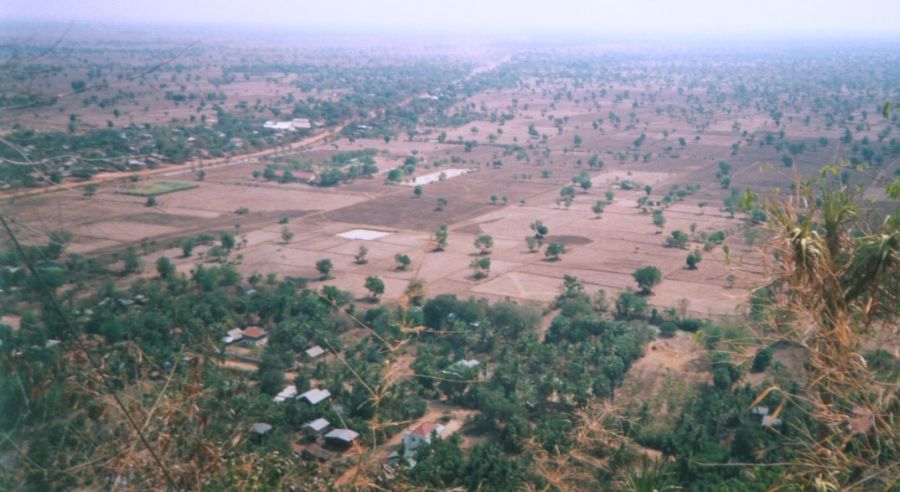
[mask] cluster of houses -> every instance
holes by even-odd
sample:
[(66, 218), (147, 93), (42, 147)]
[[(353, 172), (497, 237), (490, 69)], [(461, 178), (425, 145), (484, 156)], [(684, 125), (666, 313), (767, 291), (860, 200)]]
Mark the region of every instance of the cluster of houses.
[[(334, 428), (325, 418), (318, 418), (303, 425), (303, 439), (311, 444), (303, 450), (306, 457), (325, 460), (333, 457), (339, 452), (347, 449), (352, 446), (359, 436), (358, 432), (345, 428)], [(250, 432), (254, 438), (260, 438), (272, 430), (272, 425), (262, 422), (258, 422), (251, 425)]]
[[(349, 449), (359, 436), (358, 432), (345, 428), (332, 428), (331, 424), (324, 418), (318, 418), (303, 425), (304, 438), (309, 444), (304, 451), (307, 457), (318, 459), (329, 459), (335, 456), (337, 451)], [(310, 406), (315, 406), (330, 399), (332, 395), (328, 389), (315, 388), (299, 393), (295, 385), (291, 384), (284, 387), (278, 394), (273, 397), (273, 401), (279, 404), (289, 401), (301, 401)], [(245, 347), (264, 346), (268, 340), (268, 332), (264, 328), (256, 326), (249, 326), (243, 329), (235, 328), (225, 333), (221, 340), (227, 346), (238, 344)], [(259, 422), (251, 425), (250, 432), (257, 440), (273, 429), (269, 423)], [(314, 345), (303, 352), (308, 360), (313, 360), (325, 355), (326, 351), (320, 345)], [(321, 441), (324, 447), (317, 444)]]
[[(304, 457), (312, 459), (327, 460), (335, 457), (337, 453), (349, 449), (359, 437), (359, 433), (348, 428), (334, 427), (327, 419), (319, 417), (300, 426), (303, 433), (302, 441), (307, 442), (300, 454)], [(331, 398), (331, 392), (325, 389), (314, 388), (298, 395), (295, 385), (288, 385), (272, 399), (277, 403), (281, 403), (290, 400), (302, 401), (311, 406), (315, 406)]]
[[(304, 445), (297, 452), (305, 458), (325, 461), (334, 458), (341, 452), (351, 448), (360, 436), (356, 431), (343, 427), (335, 427), (326, 419), (320, 417), (305, 423), (301, 426), (302, 434), (301, 441)], [(446, 428), (442, 424), (425, 422), (404, 433), (402, 445), (390, 455), (389, 460), (393, 463), (403, 462), (411, 467), (416, 465), (415, 457), (419, 449), (429, 444), (437, 437), (445, 438)], [(300, 394), (295, 385), (291, 384), (286, 386), (272, 398), (275, 403), (280, 404), (290, 401), (299, 401), (313, 407), (329, 400), (333, 396), (329, 390), (321, 388), (312, 388)], [(222, 339), (224, 345), (264, 346), (268, 339), (268, 332), (263, 328), (256, 326), (249, 326), (242, 329), (236, 328), (228, 331)], [(470, 370), (476, 369), (481, 365), (478, 360), (457, 360), (443, 371), (447, 376), (462, 376)], [(273, 429), (269, 423), (257, 422), (250, 427), (250, 434), (256, 439), (261, 439)], [(326, 354), (325, 349), (318, 345), (314, 345), (303, 352), (307, 360), (314, 360)]]
[(304, 440), (308, 443), (300, 453), (303, 458), (325, 461), (333, 458), (340, 452), (349, 449), (359, 437), (359, 433), (347, 428), (333, 428), (330, 422), (323, 418), (318, 418), (303, 425)]

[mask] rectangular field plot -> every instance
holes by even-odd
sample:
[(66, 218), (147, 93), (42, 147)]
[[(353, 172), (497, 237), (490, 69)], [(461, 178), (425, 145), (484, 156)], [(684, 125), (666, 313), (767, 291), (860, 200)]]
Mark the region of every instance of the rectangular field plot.
[(197, 184), (177, 181), (152, 181), (140, 185), (131, 189), (120, 191), (121, 194), (144, 197), (154, 196), (196, 188)]

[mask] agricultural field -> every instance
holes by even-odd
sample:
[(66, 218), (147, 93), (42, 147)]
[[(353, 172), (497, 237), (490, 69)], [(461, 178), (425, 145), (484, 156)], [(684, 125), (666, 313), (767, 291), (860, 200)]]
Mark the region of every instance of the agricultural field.
[(138, 186), (120, 191), (121, 194), (143, 197), (153, 197), (161, 195), (196, 188), (196, 184), (173, 181), (164, 181), (160, 180), (147, 182)]
[[(10, 233), (0, 238), (0, 342), (44, 350), (61, 342), (83, 377), (90, 369), (76, 353), (69, 330), (84, 338), (133, 407), (167, 416), (144, 427), (167, 436), (167, 425), (192, 426), (211, 456), (185, 470), (224, 469), (205, 488), (237, 489), (248, 466), (295, 470), (313, 488), (377, 489), (436, 488), (482, 490), (475, 478), (493, 463), (513, 486), (483, 490), (593, 490), (619, 485), (650, 459), (685, 489), (724, 489), (741, 483), (743, 474), (710, 471), (695, 462), (779, 464), (790, 460), (775, 434), (747, 409), (764, 406), (784, 434), (796, 439), (804, 411), (761, 389), (807, 370), (799, 345), (777, 342), (765, 315), (779, 300), (770, 281), (788, 254), (772, 245), (786, 233), (782, 206), (810, 207), (808, 218), (820, 213), (810, 189), (851, 191), (866, 207), (851, 214), (859, 223), (841, 245), (887, 223), (897, 203), (891, 187), (900, 176), (899, 116), (881, 108), (898, 97), (900, 57), (895, 44), (785, 49), (670, 49), (665, 45), (574, 44), (552, 48), (526, 43), (423, 46), (301, 37), (284, 46), (270, 34), (235, 40), (218, 32), (200, 46), (175, 32), (89, 31), (68, 35), (58, 47), (50, 31), (31, 39), (22, 25), (0, 33), (14, 72), (0, 73), (0, 209)], [(165, 488), (146, 456), (133, 446), (122, 461), (93, 465), (95, 453), (114, 453), (116, 440), (136, 441), (130, 431), (113, 430), (66, 458), (65, 472), (37, 474), (34, 463), (48, 463), (37, 445), (25, 461), (1, 444), (0, 484), (29, 483), (24, 488), (86, 488), (122, 478), (127, 463), (141, 469), (138, 488)], [(571, 487), (551, 484), (562, 450), (603, 461), (604, 473), (575, 463)], [(32, 411), (13, 379), (1, 379), (4, 401), (23, 415)], [(896, 336), (876, 320), (882, 341), (878, 364), (897, 363)], [(4, 352), (8, 366), (34, 375), (28, 386), (42, 395), (45, 374)], [(24, 441), (18, 421), (3, 417), (0, 430)], [(600, 443), (577, 429), (616, 426)], [(92, 415), (78, 433), (95, 433), (108, 423)], [(183, 460), (182, 451), (154, 442), (169, 461)], [(413, 435), (428, 440), (427, 452), (407, 451)], [(338, 435), (310, 430), (317, 419), (327, 419)], [(755, 470), (756, 484), (772, 484), (778, 477)], [(179, 486), (203, 489), (184, 470)], [(78, 393), (72, 405), (86, 405), (92, 396)], [(278, 489), (297, 485), (277, 473)], [(56, 442), (46, 430), (34, 442)], [(108, 407), (103, 418), (122, 424)], [(455, 462), (459, 469), (429, 474)]]

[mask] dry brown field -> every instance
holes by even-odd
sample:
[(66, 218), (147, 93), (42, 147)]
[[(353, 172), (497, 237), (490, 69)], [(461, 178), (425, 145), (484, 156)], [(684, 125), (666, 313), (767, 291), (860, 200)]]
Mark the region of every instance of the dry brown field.
[[(70, 251), (87, 255), (113, 252), (142, 241), (149, 246), (143, 275), (154, 275), (152, 265), (161, 254), (172, 258), (185, 273), (199, 262), (212, 261), (200, 247), (192, 258), (181, 258), (178, 239), (203, 233), (237, 231), (239, 248), (231, 254), (243, 274), (264, 273), (317, 278), (315, 262), (326, 257), (334, 262), (333, 278), (325, 282), (364, 298), (366, 276), (382, 277), (387, 287), (382, 302), (397, 302), (413, 277), (424, 281), (429, 295), (441, 293), (546, 303), (556, 296), (564, 275), (575, 275), (592, 291), (604, 288), (612, 299), (618, 291), (635, 287), (631, 274), (638, 268), (651, 265), (662, 269), (664, 279), (649, 300), (656, 307), (685, 309), (698, 316), (733, 316), (745, 309), (750, 291), (765, 275), (757, 242), (745, 232), (746, 220), (721, 210), (726, 193), (714, 176), (721, 160), (731, 163), (734, 186), (761, 189), (786, 188), (792, 170), (781, 167), (779, 152), (758, 144), (764, 133), (776, 129), (768, 115), (750, 108), (718, 108), (714, 116), (688, 121), (670, 86), (621, 85), (606, 89), (606, 96), (597, 96), (598, 87), (573, 88), (569, 80), (527, 81), (514, 88), (483, 91), (458, 104), (514, 115), (508, 122), (480, 120), (458, 127), (422, 129), (421, 135), (390, 140), (328, 138), (298, 149), (230, 161), (207, 167), (205, 180), (193, 189), (160, 196), (155, 207), (145, 207), (144, 199), (118, 193), (136, 184), (123, 181), (105, 182), (96, 196), (87, 199), (76, 189), (16, 200), (9, 208), (24, 237), (37, 243), (48, 230), (67, 229), (75, 234)], [(269, 163), (298, 159), (320, 165), (337, 151), (376, 149), (377, 175), (331, 188), (271, 182), (251, 176)], [(843, 156), (837, 130), (826, 131), (820, 116), (805, 123), (787, 114), (787, 133), (807, 143), (807, 150), (797, 158), (796, 171), (804, 175)], [(698, 270), (685, 269), (687, 250), (663, 247), (664, 238), (675, 230), (687, 231), (695, 223), (695, 235), (725, 230), (730, 256), (719, 246), (705, 252)], [(386, 183), (385, 174), (411, 154), (421, 159), (416, 176), (447, 169), (472, 168), (477, 171), (425, 185), (422, 197), (413, 196), (411, 187)], [(276, 105), (290, 79), (273, 75), (228, 84), (228, 100), (257, 100)], [(674, 186), (698, 185), (700, 190), (665, 209), (666, 226), (660, 231), (637, 205), (646, 184), (652, 187), (651, 199), (658, 200)], [(528, 253), (524, 240), (532, 221), (541, 220), (551, 229), (547, 242), (560, 241), (570, 250), (558, 261), (547, 261), (542, 253)], [(477, 256), (473, 241), (482, 232), (493, 236), (492, 267), (488, 278), (475, 280), (468, 264)], [(139, 111), (140, 102), (122, 116), (135, 121), (159, 121), (196, 111), (196, 107), (170, 107), (157, 99), (153, 111)], [(582, 171), (589, 174), (593, 187), (579, 191), (568, 209), (558, 203), (559, 190)], [(431, 234), (442, 224), (449, 226), (449, 246), (445, 252), (433, 252)], [(337, 235), (356, 228), (390, 233), (369, 241), (342, 238)], [(195, 166), (145, 178), (193, 180)], [(616, 194), (599, 218), (590, 209), (609, 190)], [(410, 255), (412, 266), (408, 271), (397, 271), (393, 257), (399, 253)], [(356, 265), (353, 257), (362, 244), (369, 250), (368, 264)], [(504, 154), (504, 146), (520, 145), (526, 158)], [(602, 169), (590, 169), (587, 163), (594, 154), (604, 161)], [(468, 153), (456, 140), (475, 140), (479, 144)], [(38, 111), (33, 117), (52, 126), (55, 119)], [(640, 185), (636, 190), (618, 189), (625, 179)], [(280, 238), (284, 226), (295, 234), (288, 244)], [(572, 99), (552, 97), (561, 88), (571, 91)], [(647, 138), (638, 150), (632, 144), (642, 133)], [(449, 202), (442, 211), (435, 206), (440, 196)], [(831, 141), (824, 147), (815, 142), (823, 134)], [(620, 116), (620, 124), (609, 121), (611, 111)], [(445, 144), (436, 140), (441, 131), (448, 135)], [(196, 91), (211, 89), (195, 80)], [(542, 137), (529, 136), (530, 124)], [(148, 91), (143, 97), (157, 97), (160, 91)], [(616, 100), (626, 90), (630, 98)], [(730, 146), (741, 143), (736, 154)]]

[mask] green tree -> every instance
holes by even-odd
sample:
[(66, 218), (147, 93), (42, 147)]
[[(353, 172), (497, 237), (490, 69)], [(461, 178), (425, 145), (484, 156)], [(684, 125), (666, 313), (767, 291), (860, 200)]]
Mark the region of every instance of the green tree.
[(753, 360), (750, 372), (755, 373), (759, 373), (765, 371), (769, 365), (774, 355), (774, 349), (771, 347), (765, 347), (758, 350)]
[(680, 230), (676, 230), (671, 233), (670, 237), (666, 238), (665, 245), (666, 247), (675, 248), (684, 248), (687, 244), (689, 240), (688, 234)]
[(479, 258), (474, 259), (470, 264), (470, 266), (473, 270), (473, 274), (476, 279), (480, 279), (488, 276), (490, 272), (491, 262), (490, 258), (488, 256), (484, 256)]
[(161, 256), (156, 263), (156, 267), (160, 278), (164, 279), (168, 279), (174, 276), (175, 272), (175, 267), (169, 258), (165, 256)]
[(605, 209), (605, 204), (601, 201), (596, 201), (594, 205), (592, 206), (592, 210), (597, 217), (601, 216)]
[(258, 367), (257, 374), (260, 384), (260, 391), (265, 394), (272, 396), (277, 394), (285, 387), (285, 372), (286, 366), (282, 359), (270, 351), (267, 350), (263, 355)]
[(471, 451), (464, 470), (464, 474), (466, 485), (469, 490), (490, 491), (513, 491), (522, 489), (525, 479), (525, 468), (516, 458), (508, 456), (496, 443), (490, 441), (486, 443), (476, 445)]
[(686, 259), (686, 262), (688, 269), (692, 270), (696, 269), (701, 260), (701, 253), (699, 249), (695, 249), (695, 250), (689, 253)]
[(465, 456), (461, 446), (462, 439), (459, 433), (451, 435), (448, 439), (434, 438), (431, 443), (418, 449), (415, 456), (416, 466), (410, 470), (410, 479), (413, 484), (430, 489), (448, 489), (456, 487), (465, 477)]
[(660, 229), (659, 233), (661, 233), (665, 225), (666, 220), (661, 209), (657, 209), (653, 211), (652, 218), (654, 226)]
[(531, 230), (535, 232), (535, 237), (541, 239), (545, 237), (549, 233), (549, 229), (541, 220), (537, 220), (530, 224)]
[(191, 256), (196, 243), (193, 238), (188, 238), (183, 240), (181, 245), (183, 257), (189, 257)]
[(423, 187), (420, 185), (416, 185), (418, 186), (415, 186), (413, 191), (415, 196), (417, 197), (421, 197), (423, 194)]
[(396, 253), (394, 258), (398, 265), (398, 270), (404, 271), (408, 269), (411, 264), (411, 260), (408, 255), (400, 253)]
[(141, 267), (141, 260), (135, 247), (130, 245), (126, 250), (123, 259), (123, 273), (126, 274), (134, 273), (140, 271)]
[(364, 286), (370, 293), (370, 297), (374, 300), (377, 301), (379, 297), (384, 293), (385, 287), (383, 280), (376, 276), (367, 276)]
[(552, 261), (556, 261), (560, 259), (560, 255), (564, 254), (566, 252), (566, 248), (564, 244), (556, 242), (551, 242), (547, 247), (545, 251), (545, 257)]
[(329, 278), (333, 269), (333, 264), (331, 260), (326, 258), (327, 259), (321, 259), (316, 262), (316, 268), (320, 275), (320, 280), (325, 280)]
[(616, 314), (620, 317), (625, 319), (641, 316), (645, 313), (648, 308), (647, 300), (637, 295), (629, 288), (619, 294), (615, 302)]
[(281, 233), (281, 238), (283, 242), (287, 244), (291, 241), (294, 236), (294, 234), (289, 228), (285, 227), (283, 227)]
[(355, 258), (355, 263), (359, 265), (363, 265), (368, 263), (367, 257), (368, 249), (364, 245), (360, 245), (357, 253), (354, 258)]
[(449, 203), (447, 199), (443, 197), (438, 197), (436, 201), (436, 209), (437, 211), (441, 211), (445, 209)]
[(224, 249), (228, 250), (232, 250), (235, 246), (235, 237), (234, 233), (225, 231), (220, 234), (220, 239), (221, 245)]
[(608, 192), (605, 192), (605, 197), (607, 201), (607, 203), (612, 203), (613, 200), (615, 195), (614, 192), (610, 191), (606, 191)]
[(652, 294), (652, 288), (660, 283), (662, 279), (661, 271), (657, 268), (653, 266), (648, 266), (636, 270), (633, 274), (634, 279), (640, 288), (643, 295), (648, 295)]
[(488, 234), (481, 234), (474, 240), (474, 246), (480, 250), (480, 254), (484, 255), (490, 253), (490, 251), (493, 246), (493, 238)]
[(444, 251), (448, 243), (448, 230), (446, 225), (441, 225), (437, 230), (434, 235), (433, 242), (434, 240), (434, 251)]

